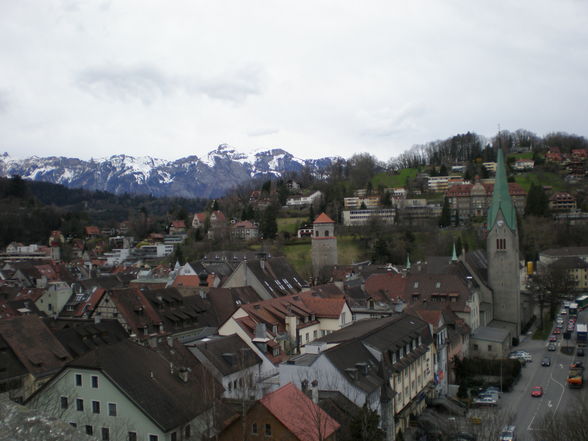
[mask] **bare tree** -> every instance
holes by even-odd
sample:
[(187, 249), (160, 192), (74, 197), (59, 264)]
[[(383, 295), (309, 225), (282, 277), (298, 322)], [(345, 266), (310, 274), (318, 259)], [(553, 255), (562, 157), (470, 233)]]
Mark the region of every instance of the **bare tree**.
[(564, 411), (555, 412), (551, 411), (544, 415), (542, 419), (543, 424), (540, 430), (533, 432), (535, 441), (583, 441), (588, 439), (588, 400), (584, 394), (578, 395), (576, 401)]

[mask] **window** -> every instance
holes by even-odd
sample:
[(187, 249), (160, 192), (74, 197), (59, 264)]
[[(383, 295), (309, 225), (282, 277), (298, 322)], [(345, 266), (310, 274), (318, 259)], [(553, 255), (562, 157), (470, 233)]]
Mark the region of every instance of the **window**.
[(496, 246), (497, 250), (506, 250), (506, 239), (496, 239)]
[(316, 339), (318, 334), (318, 332), (319, 331), (315, 330), (313, 332), (313, 339)]
[(474, 344), (473, 347), (473, 349), (477, 351), (479, 348), (478, 349), (478, 344)]
[(267, 436), (271, 436), (272, 434), (272, 432), (271, 425), (266, 423), (265, 426), (265, 435)]
[(61, 396), (60, 399), (61, 409), (67, 409), (68, 407), (68, 399), (69, 398)]
[(492, 345), (488, 345), (488, 351), (492, 351)]
[(185, 438), (190, 438), (191, 436), (191, 426), (189, 425), (188, 424), (185, 428), (184, 434), (185, 432)]
[(92, 388), (98, 388), (98, 376), (92, 376), (91, 379)]
[(258, 430), (257, 423), (253, 423), (251, 427), (251, 433), (255, 435), (258, 434)]
[(116, 403), (108, 403), (108, 415), (111, 416), (117, 416), (117, 408)]
[(92, 412), (96, 414), (99, 414), (100, 412), (100, 402), (98, 401), (92, 401)]
[(85, 428), (85, 433), (88, 435), (93, 435), (93, 426), (91, 425), (86, 425)]
[(80, 398), (76, 399), (76, 408), (78, 411), (82, 411), (84, 410), (84, 406), (83, 399), (78, 399)]
[(341, 320), (342, 324), (345, 324), (346, 322), (346, 314), (347, 313), (343, 312), (341, 314)]
[(69, 422), (70, 425), (75, 428), (77, 427), (77, 423), (73, 422)]
[(104, 426), (101, 430), (102, 440), (105, 441), (109, 441), (110, 439), (110, 435), (109, 428), (105, 427)]
[(325, 230), (325, 237), (328, 237), (329, 235), (329, 230)]
[(149, 435), (149, 441), (158, 441), (158, 435)]
[(75, 374), (75, 385), (78, 386), (82, 386), (82, 375), (80, 374)]
[(128, 432), (128, 441), (137, 441), (137, 433), (135, 432)]
[(177, 441), (177, 433), (175, 432), (174, 431), (171, 435), (171, 440), (169, 441)]
[(308, 344), (309, 340), (309, 333), (305, 333), (305, 342), (307, 342)]

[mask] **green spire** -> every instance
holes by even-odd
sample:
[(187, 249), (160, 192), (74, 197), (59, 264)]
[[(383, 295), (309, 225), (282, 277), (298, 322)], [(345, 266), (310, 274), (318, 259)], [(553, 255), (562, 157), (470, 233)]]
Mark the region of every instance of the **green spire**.
[(407, 254), (406, 268), (408, 271), (411, 267), (410, 258), (408, 252)]
[(456, 262), (458, 260), (456, 251), (455, 242), (453, 242), (453, 248), (451, 262)]
[(499, 149), (497, 154), (496, 177), (493, 192), (491, 204), (488, 211), (487, 226), (487, 230), (491, 230), (496, 222), (499, 212), (501, 212), (508, 227), (512, 230), (516, 230), (516, 212), (511, 198), (509, 192), (509, 188), (507, 180), (506, 171), (502, 149)]

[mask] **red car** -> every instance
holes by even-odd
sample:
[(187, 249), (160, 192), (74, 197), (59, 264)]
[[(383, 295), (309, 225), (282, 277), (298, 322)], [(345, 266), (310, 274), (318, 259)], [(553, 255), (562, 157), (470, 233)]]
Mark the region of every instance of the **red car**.
[(552, 335), (549, 337), (549, 341), (552, 342), (556, 342), (557, 340), (557, 335)]
[(531, 394), (532, 397), (541, 397), (543, 394), (543, 389), (541, 386), (537, 386), (532, 389)]
[(555, 330), (554, 328), (553, 334), (559, 334), (561, 333), (561, 329), (560, 328), (556, 328)]

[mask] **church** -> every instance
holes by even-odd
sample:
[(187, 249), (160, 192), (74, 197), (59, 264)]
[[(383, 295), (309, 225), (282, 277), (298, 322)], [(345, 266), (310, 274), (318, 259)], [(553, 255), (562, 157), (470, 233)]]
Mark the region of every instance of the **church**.
[(480, 314), (480, 335), (495, 338), (499, 335), (505, 336), (507, 332), (515, 343), (520, 336), (522, 327), (532, 318), (532, 301), (521, 294), (521, 274), (522, 268), (519, 256), (519, 239), (516, 208), (510, 195), (503, 151), (499, 148), (497, 156), (496, 178), (490, 204), (487, 211), (485, 230), (486, 236), (486, 250), (476, 250), (462, 255), (462, 261), (481, 287)]

